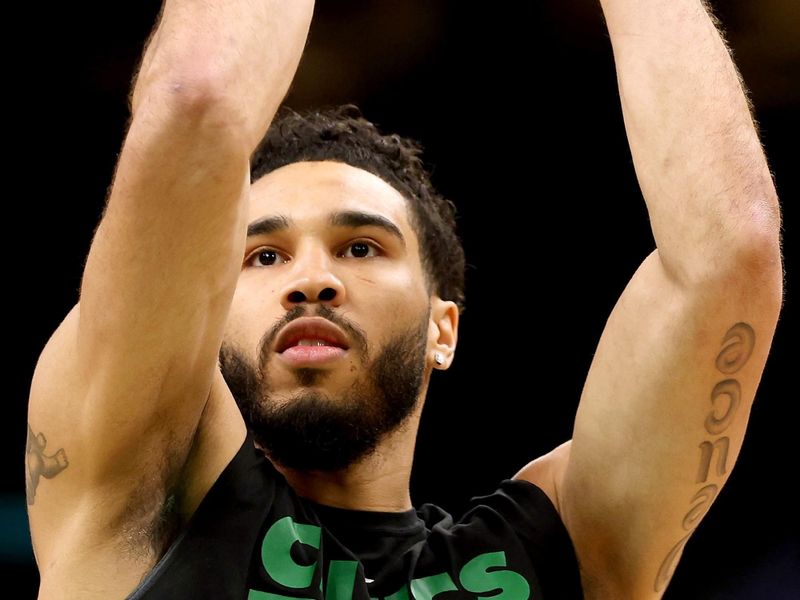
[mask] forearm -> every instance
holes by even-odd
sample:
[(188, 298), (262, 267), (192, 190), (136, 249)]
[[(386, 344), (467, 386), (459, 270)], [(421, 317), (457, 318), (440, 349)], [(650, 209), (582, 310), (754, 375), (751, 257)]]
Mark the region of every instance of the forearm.
[(613, 46), (625, 125), (639, 182), (648, 208), (651, 224), (661, 260), (672, 276), (691, 282), (735, 263), (743, 253), (777, 250), (779, 231), (779, 207), (772, 179), (751, 117), (748, 102), (728, 50), (700, 0), (601, 0)]
[(147, 96), (156, 97), (158, 102), (175, 98), (179, 105), (200, 100), (218, 102), (229, 115), (230, 121), (240, 123), (251, 150), (261, 138), (289, 87), (302, 53), (313, 9), (313, 0), (166, 0), (157, 25), (147, 45), (130, 98), (131, 110), (134, 116)]

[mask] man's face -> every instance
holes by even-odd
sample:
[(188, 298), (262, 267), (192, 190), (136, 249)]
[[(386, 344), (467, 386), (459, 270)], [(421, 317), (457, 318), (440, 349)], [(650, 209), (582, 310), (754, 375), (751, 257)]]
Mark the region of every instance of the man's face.
[(295, 469), (339, 470), (372, 451), (383, 435), (396, 429), (413, 411), (424, 382), (430, 318), (430, 301), (421, 264), (417, 237), (410, 224), (406, 199), (377, 176), (345, 164), (327, 161), (294, 163), (270, 173), (252, 185), (248, 219), (250, 233), (220, 355), (222, 371), (259, 443), (276, 462)]

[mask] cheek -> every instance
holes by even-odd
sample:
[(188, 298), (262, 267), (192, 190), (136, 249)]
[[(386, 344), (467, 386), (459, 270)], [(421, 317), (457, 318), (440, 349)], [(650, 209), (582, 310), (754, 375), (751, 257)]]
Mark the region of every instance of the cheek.
[(427, 307), (429, 299), (425, 288), (416, 281), (410, 279), (394, 281), (392, 285), (376, 285), (369, 290), (365, 290), (367, 294), (364, 299), (378, 323), (393, 324), (407, 324), (412, 318), (416, 319), (421, 312)]
[(267, 294), (257, 294), (246, 285), (239, 285), (235, 292), (230, 307), (226, 328), (226, 338), (230, 341), (235, 341), (244, 348), (254, 348), (271, 323), (271, 319), (277, 318), (275, 307), (270, 310), (269, 301), (271, 297)]
[(240, 339), (245, 328), (244, 326), (247, 321), (247, 315), (253, 310), (248, 306), (247, 297), (239, 290), (237, 290), (232, 300), (229, 310), (226, 329), (229, 335), (234, 337)]
[[(408, 300), (414, 298), (423, 297), (427, 300), (428, 296), (425, 279), (422, 273), (404, 263), (389, 264), (385, 263), (376, 263), (373, 268), (364, 269), (355, 274), (357, 287), (374, 296), (381, 296), (400, 297)], [(357, 293), (361, 290), (351, 290)]]
[(373, 322), (380, 332), (380, 339), (406, 331), (411, 325), (416, 326), (429, 307), (429, 297), (424, 284), (412, 277), (398, 278), (384, 285), (376, 285), (370, 288), (365, 303), (369, 308)]

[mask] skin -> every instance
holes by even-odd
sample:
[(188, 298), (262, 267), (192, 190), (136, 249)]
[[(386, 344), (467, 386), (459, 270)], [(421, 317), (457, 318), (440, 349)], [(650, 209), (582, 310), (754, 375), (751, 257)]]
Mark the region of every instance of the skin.
[[(293, 163), (268, 174), (252, 186), (248, 218), (251, 223), (267, 216), (283, 215), (294, 225), (281, 232), (255, 236), (246, 242), (244, 263), (232, 302), (223, 344), (236, 346), (256, 365), (262, 334), (289, 311), (301, 303), (313, 310), (321, 290), (332, 289), (336, 295), (324, 303), (362, 329), (369, 345), (379, 348), (417, 322), (430, 310), (423, 381), (416, 406), (401, 427), (380, 441), (373, 454), (339, 472), (301, 471), (277, 465), (294, 489), (301, 495), (322, 504), (365, 510), (400, 511), (410, 509), (409, 482), (417, 429), (433, 367), (446, 368), (450, 364), (456, 345), (458, 321), (457, 305), (429, 293), (421, 263), (417, 236), (410, 223), (407, 202), (399, 192), (375, 175), (342, 163), (326, 161)], [(311, 387), (327, 394), (333, 401), (364, 375), (365, 362), (358, 352), (351, 352), (325, 369), (326, 376), (317, 379)], [(291, 367), (280, 360), (269, 360), (266, 374), (276, 403), (292, 402), (291, 398), (306, 388)], [(380, 215), (397, 226), (405, 241), (378, 227), (330, 227), (328, 214), (344, 211), (357, 211)], [(349, 245), (356, 241), (368, 242), (376, 247), (366, 258), (357, 258)], [(265, 249), (275, 249), (279, 255), (274, 265), (264, 266), (257, 255)], [(435, 351), (446, 356), (445, 364), (440, 367), (433, 360)], [(298, 304), (291, 299), (299, 291), (307, 300)]]
[[(366, 510), (408, 510), (408, 483), (417, 424), (437, 351), (449, 366), (457, 342), (458, 310), (428, 291), (404, 199), (373, 175), (330, 162), (288, 165), (250, 186), (248, 161), (293, 78), (310, 23), (311, 3), (266, 1), (166, 2), (159, 28), (148, 46), (131, 101), (132, 118), (107, 206), (88, 255), (79, 300), (42, 350), (30, 389), (28, 465), (31, 531), (42, 578), (41, 598), (123, 598), (157, 561), (244, 441), (245, 424), (217, 363), (222, 342), (234, 345), (254, 363), (260, 338), (298, 301), (322, 304), (358, 325), (376, 350), (429, 311), (420, 401), (404, 425), (380, 441), (374, 454), (336, 473), (282, 471), (299, 494), (323, 504)], [(657, 247), (636, 270), (605, 325), (582, 392), (572, 440), (523, 468), (516, 477), (537, 484), (552, 498), (577, 550), (586, 598), (661, 598), (684, 546), (734, 468), (782, 304), (779, 204), (735, 68), (701, 1), (601, 1), (612, 42), (627, 133)], [(344, 210), (376, 213), (395, 224), (407, 242), (403, 247), (379, 228), (330, 228), (329, 213)], [(365, 370), (356, 353), (307, 385), (320, 386), (333, 403)], [(276, 360), (267, 364), (275, 403), (291, 403), (303, 383)], [(290, 217), (297, 226), (269, 239), (245, 241), (248, 223), (276, 213)], [(292, 260), (273, 268), (242, 268), (257, 245), (273, 245)], [(386, 253), (366, 260), (339, 254), (348, 243), (373, 239)]]
[[(282, 232), (250, 239), (238, 251), (238, 273), (220, 343), (234, 346), (255, 364), (260, 340), (266, 331), (297, 305), (288, 301), (293, 292), (303, 292), (310, 310), (315, 310), (320, 290), (335, 289), (336, 295), (323, 303), (362, 330), (373, 354), (429, 311), (422, 380), (415, 406), (408, 418), (394, 431), (381, 438), (373, 453), (339, 472), (302, 472), (276, 465), (299, 495), (335, 507), (399, 512), (411, 508), (409, 480), (419, 420), (432, 370), (449, 368), (456, 347), (459, 313), (456, 305), (429, 292), (420, 260), (417, 236), (411, 226), (406, 201), (395, 189), (370, 173), (336, 162), (305, 162), (280, 168), (253, 184), (240, 222), (243, 233), (247, 225), (268, 215), (283, 214), (298, 226)], [(243, 418), (217, 364), (189, 448), (185, 450), (176, 422), (156, 415), (149, 430), (159, 436), (161, 424), (169, 425), (162, 447), (134, 442), (120, 455), (98, 448), (123, 442), (123, 419), (110, 436), (105, 418), (97, 422), (100, 434), (91, 438), (89, 448), (69, 424), (85, 400), (84, 381), (73, 351), (81, 306), (75, 305), (46, 347), (34, 378), (32, 396), (32, 428), (49, 436), (44, 456), (58, 450), (70, 464), (50, 481), (38, 454), (29, 457), (37, 502), (30, 507), (33, 538), (42, 579), (40, 598), (125, 597), (156, 563), (243, 442), (246, 432)], [(350, 353), (312, 383), (333, 400), (365, 374), (360, 353)], [(327, 215), (342, 210), (375, 213), (397, 226), (406, 243), (377, 227), (331, 228)], [(291, 397), (303, 388), (303, 383), (277, 360), (269, 360), (268, 375), (278, 403), (291, 402)], [(85, 484), (93, 455), (109, 459), (114, 479), (99, 487)], [(276, 267), (250, 267), (249, 256), (263, 247), (278, 249), (289, 261)], [(355, 258), (349, 245), (356, 241), (374, 243), (379, 250), (368, 258)], [(147, 405), (125, 393), (117, 410), (127, 412)], [(64, 398), (57, 408), (38, 413), (39, 399)], [(147, 390), (139, 376), (132, 390)], [(435, 364), (434, 353), (444, 356), (444, 365)], [(196, 378), (188, 377), (181, 385), (189, 387)], [(150, 451), (138, 457), (133, 450)], [(105, 372), (96, 366), (95, 376)]]

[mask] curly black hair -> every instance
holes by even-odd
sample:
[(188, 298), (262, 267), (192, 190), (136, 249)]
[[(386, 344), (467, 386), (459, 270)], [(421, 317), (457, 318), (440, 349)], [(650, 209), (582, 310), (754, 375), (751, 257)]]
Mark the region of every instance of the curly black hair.
[(454, 301), (461, 311), (464, 307), (465, 261), (463, 246), (456, 233), (455, 205), (436, 192), (431, 183), (430, 176), (420, 157), (422, 149), (419, 143), (395, 134), (383, 136), (374, 124), (365, 119), (355, 105), (344, 105), (334, 108), (313, 110), (300, 113), (284, 107), (278, 114), (251, 158), (251, 183), (281, 167), (295, 162), (331, 160), (348, 164), (376, 175), (399, 191), (409, 202), (411, 221), (419, 239), (422, 266), (427, 276), (429, 289), (443, 299)]

